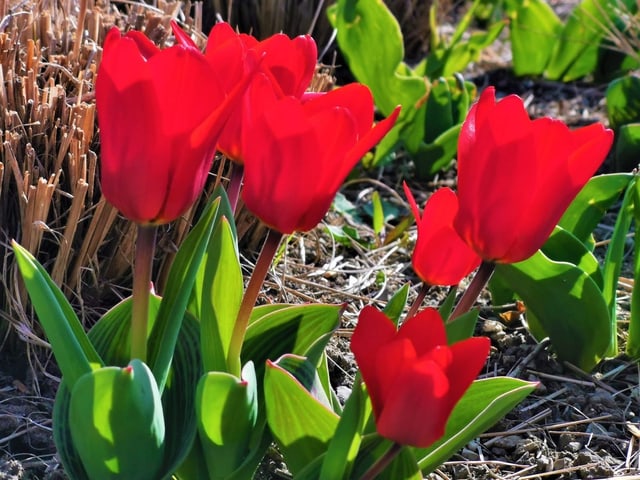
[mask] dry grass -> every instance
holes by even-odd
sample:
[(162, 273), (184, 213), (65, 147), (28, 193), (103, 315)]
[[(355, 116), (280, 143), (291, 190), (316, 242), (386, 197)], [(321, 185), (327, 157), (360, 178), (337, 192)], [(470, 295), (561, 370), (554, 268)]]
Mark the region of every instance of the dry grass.
[[(2, 135), (0, 153), (0, 222), (2, 258), (2, 285), (0, 289), (0, 310), (7, 321), (2, 324), (9, 338), (15, 339), (12, 331), (30, 344), (43, 345), (42, 335), (27, 305), (27, 297), (13, 261), (9, 241), (14, 238), (35, 255), (78, 308), (85, 324), (94, 321), (104, 300), (125, 295), (130, 275), (130, 263), (135, 231), (101, 196), (99, 182), (98, 145), (93, 84), (102, 53), (101, 46), (106, 33), (113, 25), (142, 30), (160, 45), (168, 39), (170, 19), (183, 17), (180, 2), (160, 2), (155, 8), (139, 3), (95, 3), (90, 1), (40, 2), (28, 1), (0, 1), (0, 131)], [(164, 254), (159, 261), (159, 277), (164, 278), (172, 256), (187, 231), (193, 216), (198, 210), (197, 205), (181, 219), (163, 232), (161, 247)], [(222, 178), (226, 164), (218, 162), (218, 178)], [(195, 20), (184, 18), (193, 25)]]

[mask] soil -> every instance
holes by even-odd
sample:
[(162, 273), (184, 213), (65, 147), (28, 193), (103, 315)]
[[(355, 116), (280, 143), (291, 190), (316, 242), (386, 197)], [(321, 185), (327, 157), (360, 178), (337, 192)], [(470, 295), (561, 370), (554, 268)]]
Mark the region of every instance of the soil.
[[(586, 373), (558, 361), (549, 342), (538, 343), (525, 328), (526, 316), (512, 315), (508, 322), (498, 315), (501, 306), (491, 306), (488, 294), (479, 299), (482, 307), (477, 333), (491, 337), (493, 350), (482, 376), (506, 375), (539, 383), (536, 391), (490, 430), (473, 441), (427, 478), (434, 479), (573, 479), (622, 477), (640, 478), (639, 373), (637, 364), (622, 357), (603, 361), (594, 372)], [(364, 207), (375, 189), (396, 212), (388, 227), (388, 232), (409, 209), (400, 195), (402, 176), (398, 169), (387, 168), (345, 187), (343, 193), (355, 206), (360, 219), (333, 212), (328, 215), (325, 223), (338, 226), (348, 225), (358, 232), (360, 240), (346, 245), (337, 242), (323, 226), (290, 239), (285, 254), (269, 277), (261, 301), (299, 303), (313, 301), (347, 304), (341, 327), (328, 347), (333, 385), (341, 398), (348, 396), (355, 371), (354, 359), (348, 348), (348, 340), (360, 309), (370, 302), (381, 305), (407, 281), (412, 282), (409, 303), (415, 298), (419, 285), (411, 269), (410, 258), (416, 227), (388, 244), (378, 247)], [(51, 479), (66, 478), (57, 459), (51, 431), (53, 400), (59, 380), (57, 371), (46, 349), (39, 347), (36, 354), (6, 344), (0, 352), (0, 479)], [(489, 51), (470, 74), (478, 86), (495, 85), (500, 94), (517, 93), (527, 100), (532, 116), (553, 115), (574, 126), (597, 121), (606, 121), (602, 87), (590, 84), (563, 84), (532, 79), (517, 79), (511, 75), (503, 52)], [(419, 204), (439, 185), (452, 184), (454, 177), (451, 172), (426, 183), (410, 182)], [(274, 449), (261, 467), (260, 478), (290, 478)], [(619, 294), (620, 341), (624, 342), (625, 319), (628, 315), (629, 292), (621, 282)], [(424, 303), (437, 307), (448, 291), (444, 289), (434, 289)], [(607, 218), (598, 231), (599, 239), (606, 239), (610, 230)], [(255, 261), (255, 251), (245, 251), (247, 265)], [(627, 265), (622, 277), (632, 277)]]

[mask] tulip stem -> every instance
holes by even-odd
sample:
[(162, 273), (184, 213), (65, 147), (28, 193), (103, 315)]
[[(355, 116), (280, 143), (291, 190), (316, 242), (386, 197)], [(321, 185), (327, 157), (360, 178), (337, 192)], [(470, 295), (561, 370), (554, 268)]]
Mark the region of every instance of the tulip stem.
[(384, 455), (377, 460), (362, 476), (359, 480), (372, 480), (376, 478), (392, 461), (400, 452), (403, 446), (398, 443), (393, 443), (390, 448), (386, 451)]
[(483, 261), (468, 287), (463, 294), (455, 308), (449, 317), (446, 323), (450, 323), (458, 317), (469, 311), (490, 279), (495, 269), (495, 263)]
[(425, 298), (431, 288), (431, 285), (425, 282), (423, 282), (420, 290), (415, 300), (409, 310), (406, 317), (407, 319), (413, 317), (417, 313)]
[(283, 234), (273, 229), (269, 229), (265, 240), (243, 297), (234, 327), (230, 343), (227, 362), (230, 373), (240, 378), (241, 370), (241, 360), (240, 356), (246, 331), (253, 308), (278, 248)]
[(153, 225), (138, 225), (135, 256), (133, 286), (133, 296), (131, 331), (131, 357), (146, 362), (147, 352), (147, 337), (149, 302), (151, 279), (157, 226)]
[(227, 189), (227, 194), (231, 208), (231, 212), (235, 213), (240, 193), (242, 183), (244, 175), (244, 166), (233, 162)]

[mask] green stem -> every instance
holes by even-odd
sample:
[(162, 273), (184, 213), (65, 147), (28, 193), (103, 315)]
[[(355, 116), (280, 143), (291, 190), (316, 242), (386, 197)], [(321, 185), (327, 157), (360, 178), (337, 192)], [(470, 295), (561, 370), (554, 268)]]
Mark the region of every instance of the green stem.
[(424, 299), (430, 290), (432, 286), (424, 282), (423, 282), (420, 290), (414, 302), (410, 308), (408, 313), (406, 317), (407, 319), (415, 316), (424, 300)]
[(138, 225), (134, 268), (132, 318), (131, 327), (131, 357), (146, 362), (147, 352), (147, 337), (149, 302), (151, 279), (157, 226), (153, 225)]
[(244, 166), (240, 164), (234, 162), (231, 167), (231, 170), (229, 182), (227, 189), (227, 194), (231, 208), (232, 212), (235, 213), (239, 197), (244, 174)]
[(252, 311), (274, 257), (276, 253), (282, 237), (281, 233), (273, 229), (269, 229), (266, 238), (252, 274), (244, 294), (235, 324), (230, 343), (227, 363), (228, 363), (230, 373), (240, 378), (241, 370), (241, 360), (240, 356), (246, 331)]
[(482, 290), (486, 285), (490, 279), (495, 268), (495, 263), (483, 261), (468, 287), (463, 294), (451, 315), (450, 315), (446, 323), (450, 323), (458, 317), (470, 310), (480, 294)]
[(372, 480), (376, 478), (391, 462), (400, 452), (403, 446), (397, 443), (393, 443), (392, 445), (383, 456), (378, 459), (363, 475), (359, 480)]

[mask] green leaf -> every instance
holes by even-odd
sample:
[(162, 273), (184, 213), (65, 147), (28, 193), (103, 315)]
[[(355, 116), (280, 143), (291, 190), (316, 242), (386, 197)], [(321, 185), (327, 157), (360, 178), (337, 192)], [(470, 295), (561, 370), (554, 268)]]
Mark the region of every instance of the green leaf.
[(268, 360), (266, 367), (264, 384), (266, 409), (269, 426), (285, 458), (287, 464), (294, 476), (327, 450), (329, 443), (335, 432), (338, 424), (339, 418), (336, 414), (319, 402), (288, 372), (283, 368)]
[(445, 299), (442, 303), (439, 308), (439, 312), (442, 318), (445, 322), (447, 321), (452, 312), (454, 307), (457, 294), (457, 287), (451, 287)]
[(418, 150), (413, 155), (416, 170), (416, 174), (419, 179), (426, 179), (431, 177), (439, 171), (449, 167), (457, 151), (457, 146), (461, 125), (456, 125), (443, 133), (432, 143), (427, 145), (423, 143)]
[(541, 250), (549, 259), (559, 262), (567, 262), (576, 266), (586, 273), (602, 291), (603, 285), (603, 276), (597, 259), (590, 249), (571, 233), (561, 227), (557, 226), (552, 233), (543, 246)]
[(489, 379), (476, 380), (455, 407), (447, 423), (444, 437), (426, 449), (414, 449), (422, 473), (427, 474), (433, 471), (471, 440), (488, 429), (510, 411), (521, 401), (535, 389), (537, 384), (503, 376)]
[(257, 382), (253, 365), (250, 361), (243, 369), (242, 380), (223, 372), (207, 372), (200, 380), (196, 395), (196, 408), (198, 420), (199, 437), (207, 464), (210, 479), (226, 479), (243, 464), (251, 449), (252, 433), (256, 426), (258, 414), (258, 401)]
[(617, 341), (617, 329), (616, 296), (618, 281), (620, 274), (626, 247), (627, 235), (629, 231), (634, 212), (634, 206), (633, 201), (636, 189), (637, 177), (634, 177), (628, 186), (624, 196), (623, 201), (617, 216), (613, 233), (608, 246), (603, 267), (603, 275), (604, 279), (602, 292), (605, 301), (609, 308), (609, 314), (611, 321), (611, 340), (607, 354), (609, 356), (614, 356), (618, 354)]
[(68, 385), (73, 386), (82, 376), (103, 365), (102, 360), (89, 340), (81, 323), (64, 295), (50, 277), (46, 271), (28, 251), (13, 240), (12, 245), (18, 266), (33, 305), (53, 350), (57, 362)]
[(393, 321), (396, 326), (397, 326), (400, 318), (406, 306), (409, 291), (410, 283), (406, 283), (397, 291), (396, 291), (389, 301), (386, 304), (383, 311), (387, 317)]
[[(634, 287), (631, 294), (630, 321), (629, 325), (626, 352), (629, 356), (635, 360), (640, 359), (640, 287), (635, 287), (640, 284), (640, 241), (634, 241)], [(640, 227), (640, 182), (636, 182), (633, 194), (634, 209), (633, 211), (636, 230)]]
[(618, 199), (633, 177), (633, 174), (617, 173), (616, 174), (600, 175), (592, 178), (579, 193), (570, 205), (560, 220), (559, 225), (570, 232), (587, 246), (592, 246), (593, 242), (591, 237), (592, 233), (606, 212)]
[[(157, 478), (165, 478), (177, 469), (190, 450), (196, 433), (195, 394), (197, 383), (202, 374), (199, 343), (199, 325), (191, 315), (187, 314), (182, 323), (167, 385), (162, 395), (166, 440), (161, 468)], [(127, 299), (112, 309), (96, 323), (89, 333), (89, 338), (108, 365), (125, 366), (129, 360), (129, 351), (128, 347), (131, 304), (131, 299)], [(70, 393), (64, 378), (57, 393), (53, 414), (53, 430), (55, 443), (67, 475), (75, 480), (93, 480), (86, 472), (80, 460), (75, 444), (71, 438), (69, 414)], [(150, 299), (150, 313), (158, 310), (160, 300), (153, 295)]]
[(594, 71), (597, 65), (600, 45), (606, 33), (607, 17), (612, 18), (615, 14), (614, 2), (607, 0), (582, 0), (573, 11), (561, 31), (554, 48), (553, 53), (545, 71), (545, 76), (553, 80), (561, 80), (566, 82), (580, 78)]
[(467, 339), (473, 336), (479, 313), (479, 309), (473, 309), (445, 324), (447, 337), (447, 343), (450, 345), (459, 341)]
[(632, 75), (627, 75), (610, 82), (605, 93), (608, 116), (611, 128), (617, 129), (623, 125), (640, 121), (640, 78)]
[(546, 1), (542, 0), (515, 0), (511, 2), (507, 2), (510, 21), (510, 37), (514, 72), (517, 76), (532, 75), (541, 75), (544, 71), (548, 64), (563, 26), (561, 21)]
[(139, 360), (135, 359), (126, 368), (104, 367), (84, 375), (75, 384), (71, 392), (69, 415), (71, 436), (89, 476), (93, 480), (132, 478), (154, 480), (158, 478), (158, 471), (162, 465), (164, 449), (165, 431), (162, 405), (156, 383), (149, 368)]
[(614, 158), (616, 171), (630, 171), (638, 166), (640, 158), (640, 123), (629, 123), (631, 124), (622, 125), (618, 130), (615, 143), (615, 153)]
[(220, 202), (219, 198), (207, 206), (200, 219), (191, 231), (180, 248), (171, 267), (157, 319), (151, 333), (149, 341), (149, 365), (153, 372), (161, 393), (165, 386), (181, 325), (199, 268), (211, 236)]
[(271, 306), (262, 306), (254, 308), (243, 346), (242, 355), (243, 363), (252, 360), (256, 366), (257, 375), (260, 379), (265, 360), (274, 360), (288, 353), (305, 356), (310, 348), (316, 344), (317, 340), (338, 327), (343, 306), (312, 304), (291, 306), (281, 305), (276, 309)]
[(330, 442), (322, 464), (319, 480), (331, 480), (348, 479), (361, 443), (361, 433), (371, 412), (370, 403), (368, 403), (362, 382), (356, 378), (351, 394), (346, 403), (333, 438)]
[(607, 303), (595, 282), (581, 269), (568, 263), (553, 261), (539, 251), (530, 258), (516, 264), (497, 264), (495, 274), (503, 278), (526, 304), (530, 323), (536, 319), (540, 323), (540, 327), (550, 338), (559, 357), (572, 363), (586, 371), (591, 370), (603, 357), (609, 346), (611, 335), (611, 325)]
[(228, 371), (228, 364), (227, 357), (232, 334), (242, 299), (244, 287), (243, 278), (238, 256), (236, 243), (231, 223), (224, 217), (220, 217), (206, 251), (193, 287), (192, 306), (192, 311), (201, 323), (202, 355), (205, 371)]

